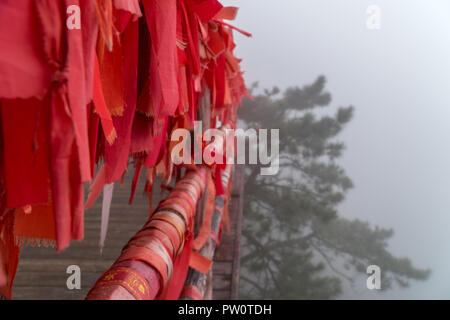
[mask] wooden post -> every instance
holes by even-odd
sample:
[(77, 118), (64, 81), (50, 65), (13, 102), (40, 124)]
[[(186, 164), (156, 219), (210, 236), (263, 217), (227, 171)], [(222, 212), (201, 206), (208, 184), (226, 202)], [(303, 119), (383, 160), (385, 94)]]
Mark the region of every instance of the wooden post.
[(245, 173), (245, 169), (244, 165), (235, 165), (234, 175), (233, 173), (231, 198), (229, 203), (230, 235), (224, 228), (221, 243), (216, 252), (214, 260), (213, 271), (214, 276), (213, 281), (213, 299), (234, 300), (238, 299), (239, 285), (240, 255), (240, 248), (242, 227), (243, 211), (244, 177)]
[[(243, 207), (244, 165), (235, 165), (232, 177), (232, 186), (231, 197), (228, 204), (229, 208), (230, 231), (229, 235), (224, 228), (220, 244), (216, 247), (215, 241), (210, 238), (203, 248), (200, 250), (200, 254), (208, 258), (214, 257), (214, 264), (212, 270), (207, 274), (203, 274), (196, 270), (190, 269), (185, 283), (185, 287), (195, 287), (200, 295), (205, 299), (216, 299), (233, 300), (238, 299), (239, 285), (240, 253), (240, 246), (242, 223)], [(212, 221), (211, 228), (217, 234), (223, 216), (219, 210), (215, 210)], [(223, 208), (224, 204), (224, 197), (217, 197), (215, 203), (216, 207)], [(209, 291), (211, 286), (209, 282), (212, 274), (212, 297)], [(189, 299), (189, 297), (182, 297), (182, 299)]]
[[(206, 258), (212, 260), (218, 245), (212, 235), (213, 234), (218, 235), (222, 223), (223, 213), (225, 209), (226, 201), (225, 196), (216, 196), (214, 203), (214, 210), (211, 222), (211, 234), (209, 237), (205, 244), (199, 251), (200, 254)], [(195, 299), (204, 299), (211, 295), (208, 294), (208, 288), (212, 285), (207, 281), (212, 279), (214, 284), (214, 279), (209, 272), (205, 274), (191, 268), (189, 268), (188, 274), (184, 285), (185, 289), (192, 288), (196, 291)], [(232, 166), (229, 164), (222, 174), (222, 182), (225, 188), (227, 188), (230, 178), (232, 174), (231, 170)], [(194, 297), (183, 290), (180, 300), (187, 300), (194, 299)]]

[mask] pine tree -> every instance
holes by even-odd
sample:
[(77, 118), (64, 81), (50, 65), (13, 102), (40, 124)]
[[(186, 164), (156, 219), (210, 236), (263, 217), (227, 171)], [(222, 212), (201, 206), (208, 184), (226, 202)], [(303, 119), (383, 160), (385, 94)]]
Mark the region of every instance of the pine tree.
[[(290, 88), (281, 93), (276, 87), (243, 102), (238, 115), (247, 128), (279, 129), (280, 143), (280, 174), (273, 176), (261, 176), (259, 165), (247, 165), (246, 170), (242, 254), (241, 261), (241, 297), (261, 299), (326, 299), (335, 298), (342, 292), (342, 281), (352, 282), (358, 273), (366, 275), (366, 267), (375, 263), (383, 270), (382, 289), (390, 289), (395, 282), (401, 286), (407, 286), (410, 280), (426, 280), (431, 271), (415, 268), (409, 259), (395, 257), (387, 249), (389, 240), (393, 235), (393, 230), (370, 226), (367, 222), (346, 219), (339, 216), (337, 207), (345, 198), (346, 194), (354, 185), (337, 162), (346, 146), (336, 138), (351, 120), (354, 112), (353, 106), (334, 109), (330, 107), (331, 95), (325, 91), (326, 78), (321, 76), (312, 85)], [(257, 84), (250, 89), (255, 92)]]

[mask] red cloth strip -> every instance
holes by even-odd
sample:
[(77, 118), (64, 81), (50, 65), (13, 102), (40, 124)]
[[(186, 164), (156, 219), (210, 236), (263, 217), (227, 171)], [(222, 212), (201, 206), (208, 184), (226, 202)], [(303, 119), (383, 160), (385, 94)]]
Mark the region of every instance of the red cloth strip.
[(202, 273), (206, 274), (212, 266), (213, 262), (199, 253), (195, 251), (194, 250), (191, 254), (189, 262), (189, 266), (194, 269)]
[(233, 20), (236, 18), (239, 8), (230, 6), (228, 7), (224, 7), (216, 14), (214, 18), (216, 19), (220, 19)]
[(94, 75), (94, 87), (93, 100), (96, 110), (99, 115), (105, 137), (109, 144), (112, 145), (114, 141), (117, 137), (117, 133), (114, 126), (110, 113), (104, 99), (101, 80), (98, 60), (95, 56)]
[(219, 1), (215, 0), (185, 0), (186, 3), (190, 10), (194, 11), (203, 22), (208, 22), (221, 10), (223, 6), (221, 5)]
[(182, 292), (180, 296), (180, 298), (190, 298), (193, 300), (202, 300), (203, 298), (203, 296), (199, 290), (194, 286), (188, 286), (184, 287)]

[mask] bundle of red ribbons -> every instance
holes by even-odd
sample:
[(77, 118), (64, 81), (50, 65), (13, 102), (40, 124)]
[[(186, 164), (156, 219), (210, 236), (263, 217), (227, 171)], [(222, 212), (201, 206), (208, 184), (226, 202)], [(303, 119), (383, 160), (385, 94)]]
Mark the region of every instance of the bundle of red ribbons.
[[(106, 300), (129, 299), (143, 300), (158, 299), (178, 299), (182, 294), (189, 266), (206, 274), (211, 265), (211, 261), (192, 250), (197, 245), (203, 246), (201, 232), (194, 239), (193, 234), (193, 226), (197, 203), (204, 191), (211, 188), (211, 183), (206, 184), (208, 172), (204, 167), (197, 170), (188, 172), (174, 187), (169, 196), (160, 203), (145, 225), (128, 243), (123, 249), (120, 256), (113, 265), (100, 278), (88, 294), (87, 299), (99, 299)], [(221, 175), (229, 177), (231, 167), (229, 164)], [(204, 219), (206, 225), (210, 225), (210, 219)], [(212, 194), (214, 200), (214, 192), (209, 192), (208, 196)], [(228, 177), (224, 182), (228, 185)]]
[[(233, 30), (249, 35), (224, 21), (236, 18), (236, 7), (224, 7), (216, 0), (6, 0), (0, 2), (0, 157), (0, 293), (9, 299), (18, 261), (20, 246), (24, 244), (55, 245), (58, 252), (67, 247), (71, 240), (83, 240), (85, 199), (83, 184), (93, 180), (87, 206), (91, 205), (103, 189), (106, 200), (111, 195), (113, 183), (125, 176), (130, 156), (136, 167), (130, 199), (131, 203), (142, 168), (146, 169), (146, 191), (151, 193), (154, 177), (158, 174), (170, 182), (174, 170), (178, 170), (171, 161), (170, 152), (173, 145), (170, 140), (172, 131), (179, 128), (192, 129), (198, 117), (200, 100), (208, 98), (207, 121), (212, 128), (219, 123), (236, 123), (236, 110), (242, 97), (247, 94), (239, 60), (234, 55)], [(208, 169), (219, 193), (222, 187), (220, 177), (223, 165)], [(161, 218), (177, 219), (168, 213)]]

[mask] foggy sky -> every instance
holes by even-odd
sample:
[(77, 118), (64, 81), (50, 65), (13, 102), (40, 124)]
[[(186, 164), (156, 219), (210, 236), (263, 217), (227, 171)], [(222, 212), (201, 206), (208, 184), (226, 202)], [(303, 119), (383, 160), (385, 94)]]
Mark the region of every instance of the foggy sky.
[[(275, 85), (282, 87), (310, 84), (321, 74), (327, 77), (327, 89), (332, 95), (332, 107), (355, 105), (355, 117), (340, 138), (348, 147), (340, 162), (356, 185), (339, 210), (342, 216), (367, 220), (373, 225), (394, 229), (395, 233), (389, 247), (396, 256), (409, 256), (416, 267), (433, 269), (429, 281), (413, 284), (409, 289), (395, 290), (381, 296), (368, 291), (363, 280), (355, 293), (348, 293), (350, 298), (366, 297), (436, 299), (450, 297), (450, 157), (450, 2), (441, 0), (223, 0), (224, 5), (240, 6), (238, 18), (232, 23), (254, 34), (252, 39), (236, 36), (238, 45), (237, 54), (242, 58), (248, 84), (258, 80), (263, 88)], [(381, 8), (381, 30), (368, 30), (366, 26), (366, 8), (374, 3)]]

